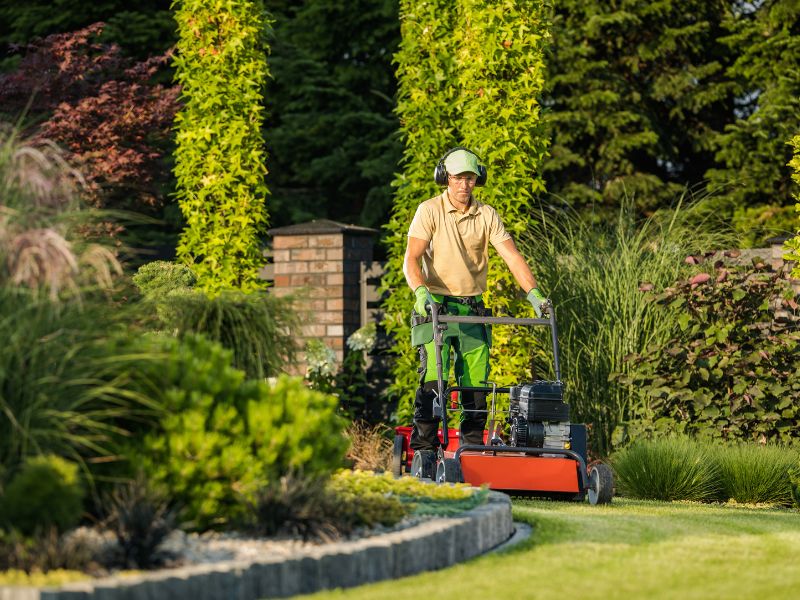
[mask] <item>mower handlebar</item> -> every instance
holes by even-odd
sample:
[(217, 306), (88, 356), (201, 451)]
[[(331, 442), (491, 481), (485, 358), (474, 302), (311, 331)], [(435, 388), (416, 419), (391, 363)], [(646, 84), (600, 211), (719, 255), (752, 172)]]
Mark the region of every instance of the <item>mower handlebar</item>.
[(438, 322), (445, 323), (471, 323), (493, 325), (510, 325), (533, 326), (542, 325), (548, 327), (551, 323), (550, 319), (538, 318), (491, 317), (469, 316), (438, 315)]

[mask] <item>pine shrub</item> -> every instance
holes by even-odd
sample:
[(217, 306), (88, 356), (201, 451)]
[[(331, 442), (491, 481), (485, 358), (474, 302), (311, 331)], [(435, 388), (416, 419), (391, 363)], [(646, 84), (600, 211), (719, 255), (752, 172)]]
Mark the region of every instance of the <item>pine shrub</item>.
[(46, 531), (52, 527), (62, 532), (78, 523), (82, 513), (83, 487), (78, 475), (78, 466), (59, 457), (50, 455), (30, 457), (6, 487), (4, 495), (0, 500), (0, 521), (7, 527), (13, 527), (25, 535)]
[(231, 352), (200, 336), (188, 335), (180, 340), (169, 337), (155, 338), (152, 342), (163, 349), (163, 358), (157, 363), (145, 364), (140, 368), (141, 385), (153, 394), (161, 408), (158, 422), (151, 429), (143, 431), (131, 453), (133, 463), (141, 466), (154, 488), (167, 494), (181, 509), (181, 516), (198, 530), (242, 522), (257, 490), (294, 470), (301, 471), (308, 476), (323, 476), (342, 466), (348, 443), (343, 433), (345, 422), (337, 413), (337, 398), (308, 389), (300, 379), (282, 376), (272, 385), (247, 378), (244, 372), (231, 366)]

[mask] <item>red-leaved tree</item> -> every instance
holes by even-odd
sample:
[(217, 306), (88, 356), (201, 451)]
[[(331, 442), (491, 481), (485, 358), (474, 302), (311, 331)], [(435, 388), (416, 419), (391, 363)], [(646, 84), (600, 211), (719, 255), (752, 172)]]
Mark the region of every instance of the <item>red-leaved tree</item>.
[(96, 207), (152, 212), (162, 206), (170, 173), (165, 157), (169, 154), (172, 120), (178, 108), (178, 86), (168, 86), (154, 81), (154, 76), (170, 60), (170, 52), (136, 63), (123, 56), (118, 46), (97, 41), (104, 24), (97, 23), (78, 31), (52, 35), (19, 48), (24, 55), (17, 70), (0, 77), (0, 107), (6, 119), (15, 119), (22, 113), (35, 129), (34, 136), (51, 140), (66, 149), (69, 162), (79, 168), (86, 180), (87, 200)]

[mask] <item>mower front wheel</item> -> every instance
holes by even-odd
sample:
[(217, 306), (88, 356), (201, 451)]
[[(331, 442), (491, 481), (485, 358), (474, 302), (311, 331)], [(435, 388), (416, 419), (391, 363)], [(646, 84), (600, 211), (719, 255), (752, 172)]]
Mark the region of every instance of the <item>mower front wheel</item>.
[(588, 470), (589, 484), (587, 492), (589, 501), (591, 505), (604, 504), (611, 502), (613, 495), (613, 473), (610, 467), (603, 463), (597, 463), (590, 465)]
[(436, 453), (431, 450), (415, 450), (412, 460), (411, 471), (412, 476), (422, 479), (433, 479), (435, 472)]
[(403, 466), (404, 445), (405, 437), (401, 435), (396, 435), (394, 439), (392, 461), (392, 474), (397, 478), (401, 477), (403, 473)]
[(445, 458), (438, 463), (436, 470), (436, 476), (435, 481), (440, 484), (443, 483), (463, 483), (463, 477), (459, 461), (455, 459)]

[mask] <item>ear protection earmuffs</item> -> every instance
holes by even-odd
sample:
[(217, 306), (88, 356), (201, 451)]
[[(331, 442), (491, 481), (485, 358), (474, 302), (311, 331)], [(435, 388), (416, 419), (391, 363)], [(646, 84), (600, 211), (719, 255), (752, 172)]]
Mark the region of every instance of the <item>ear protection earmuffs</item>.
[[(440, 159), (437, 164), (434, 171), (434, 182), (440, 186), (446, 187), (448, 184), (448, 175), (444, 163), (447, 157), (452, 153), (458, 150), (464, 150), (477, 157), (480, 162), (480, 157), (472, 151), (467, 148), (461, 146), (457, 146), (447, 151)], [(485, 166), (479, 164), (478, 169), (480, 173), (477, 178), (476, 186), (484, 186), (487, 180), (488, 174)]]

